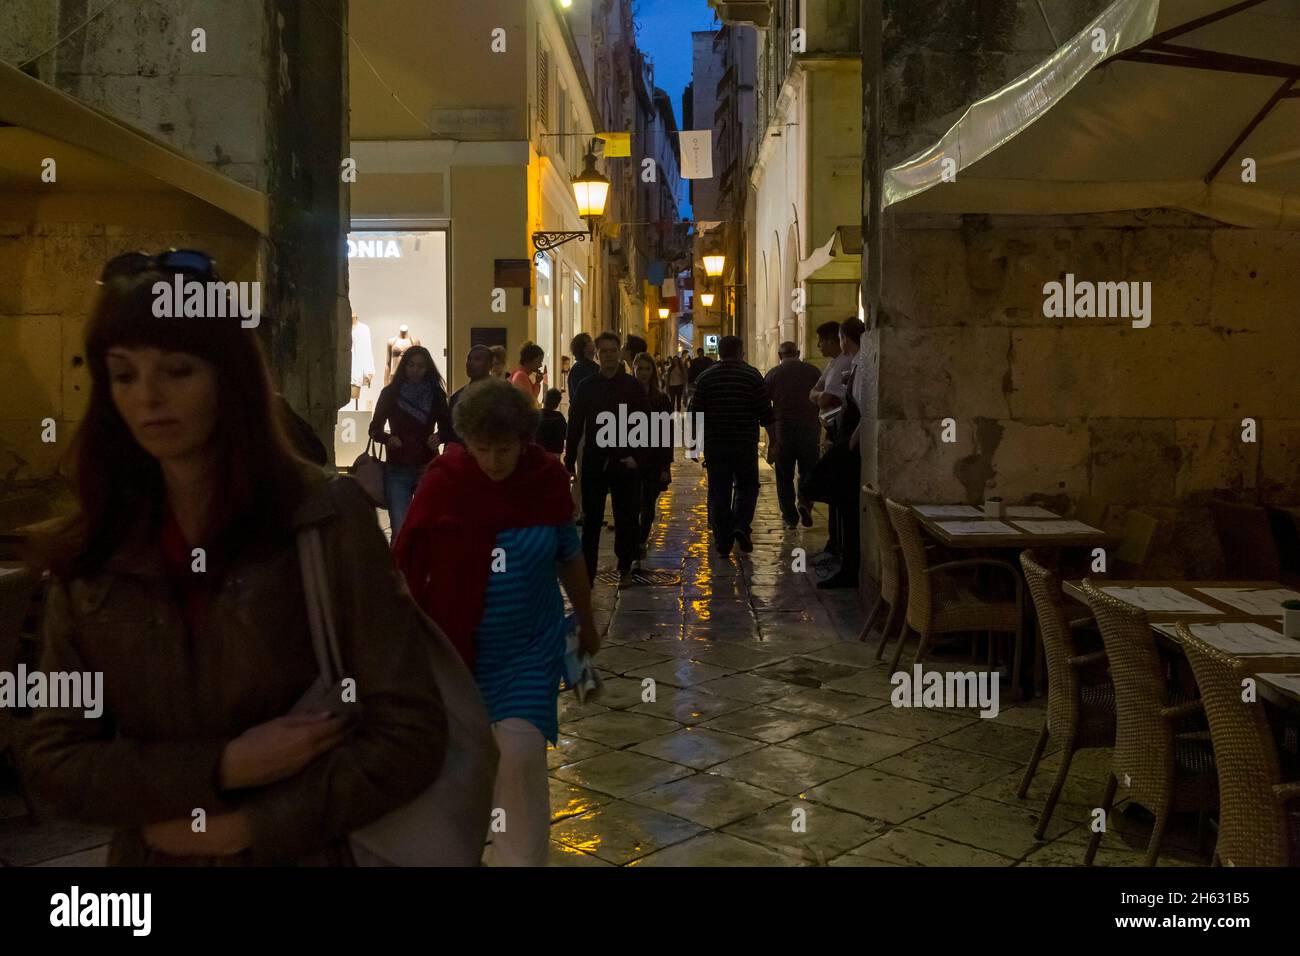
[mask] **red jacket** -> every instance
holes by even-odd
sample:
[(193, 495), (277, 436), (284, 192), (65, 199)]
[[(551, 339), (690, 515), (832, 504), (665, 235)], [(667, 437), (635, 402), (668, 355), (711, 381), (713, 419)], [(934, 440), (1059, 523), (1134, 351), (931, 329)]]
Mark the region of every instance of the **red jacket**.
[(572, 520), (573, 510), (569, 476), (559, 460), (535, 443), (527, 444), (514, 472), (500, 483), (487, 477), (463, 445), (453, 443), (427, 468), (419, 484), (392, 551), (417, 603), (446, 633), (472, 670), (474, 659), (473, 635), (482, 617), (493, 549), (499, 532), (513, 528), (561, 524)]

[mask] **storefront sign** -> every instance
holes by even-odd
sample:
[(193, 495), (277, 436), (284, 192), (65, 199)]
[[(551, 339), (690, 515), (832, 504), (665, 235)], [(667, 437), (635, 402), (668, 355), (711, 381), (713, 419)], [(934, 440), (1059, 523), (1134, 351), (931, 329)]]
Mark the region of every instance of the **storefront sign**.
[(358, 258), (402, 258), (401, 246), (397, 241), (389, 239), (357, 240), (347, 239), (347, 255), (349, 259)]

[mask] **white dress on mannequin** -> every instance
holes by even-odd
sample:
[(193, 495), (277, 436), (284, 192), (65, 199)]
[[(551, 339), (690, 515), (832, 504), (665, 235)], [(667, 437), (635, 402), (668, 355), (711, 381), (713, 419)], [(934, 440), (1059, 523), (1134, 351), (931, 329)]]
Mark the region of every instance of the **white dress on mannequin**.
[(375, 371), (375, 367), (371, 333), (369, 328), (366, 324), (359, 322), (352, 327), (351, 371), (350, 382), (352, 386), (357, 387), (364, 385), (367, 376), (373, 378)]

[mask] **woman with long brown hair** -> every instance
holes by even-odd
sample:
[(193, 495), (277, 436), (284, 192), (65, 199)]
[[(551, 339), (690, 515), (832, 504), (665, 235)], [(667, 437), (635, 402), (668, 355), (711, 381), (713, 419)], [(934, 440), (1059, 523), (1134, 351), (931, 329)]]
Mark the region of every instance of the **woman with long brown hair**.
[(430, 352), (424, 346), (411, 346), (403, 353), (390, 383), (380, 392), (369, 431), (370, 437), (386, 446), (387, 456), (384, 472), (384, 484), (392, 538), (396, 539), (423, 471), (438, 452), (439, 433), (452, 433), (452, 422), (443, 378)]
[[(103, 673), (103, 715), (88, 720), (79, 709), (38, 709), (32, 720), (23, 765), (30, 794), (58, 817), (116, 828), (108, 858), (111, 865), (219, 865), (350, 862), (346, 835), (412, 799), (432, 782), (446, 748), (446, 719), (436, 684), (426, 665), (419, 614), (391, 569), (388, 550), (366, 497), (350, 479), (333, 479), (292, 454), (273, 411), (270, 380), (258, 340), (236, 317), (156, 318), (154, 286), (180, 275), (191, 281), (216, 282), (211, 260), (201, 253), (173, 252), (153, 257), (132, 253), (109, 262), (87, 328), (86, 355), (92, 383), (89, 405), (71, 450), (77, 512), (35, 542), (34, 556), (52, 571), (42, 642), (42, 672)], [(295, 536), (309, 526), (319, 528), (334, 594), (344, 666), (355, 681), (361, 717), (352, 721), (323, 712), (289, 715), (318, 677), (304, 603)]]

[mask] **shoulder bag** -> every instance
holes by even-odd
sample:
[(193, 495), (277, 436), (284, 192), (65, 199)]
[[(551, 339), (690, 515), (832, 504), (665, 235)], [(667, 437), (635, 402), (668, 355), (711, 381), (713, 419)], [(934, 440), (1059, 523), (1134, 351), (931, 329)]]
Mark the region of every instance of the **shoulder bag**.
[[(360, 866), (476, 866), (480, 863), (491, 815), (498, 754), (485, 707), (471, 673), (442, 631), (417, 608), (415, 613), (425, 634), (431, 668), (447, 715), (447, 752), (437, 779), (414, 800), (348, 835), (354, 861)], [(330, 598), (331, 593), (319, 529), (311, 526), (298, 534), (298, 549), (311, 634), (320, 677), (298, 706), (319, 710), (321, 700), (341, 701), (341, 682), (347, 670), (341, 655)]]

